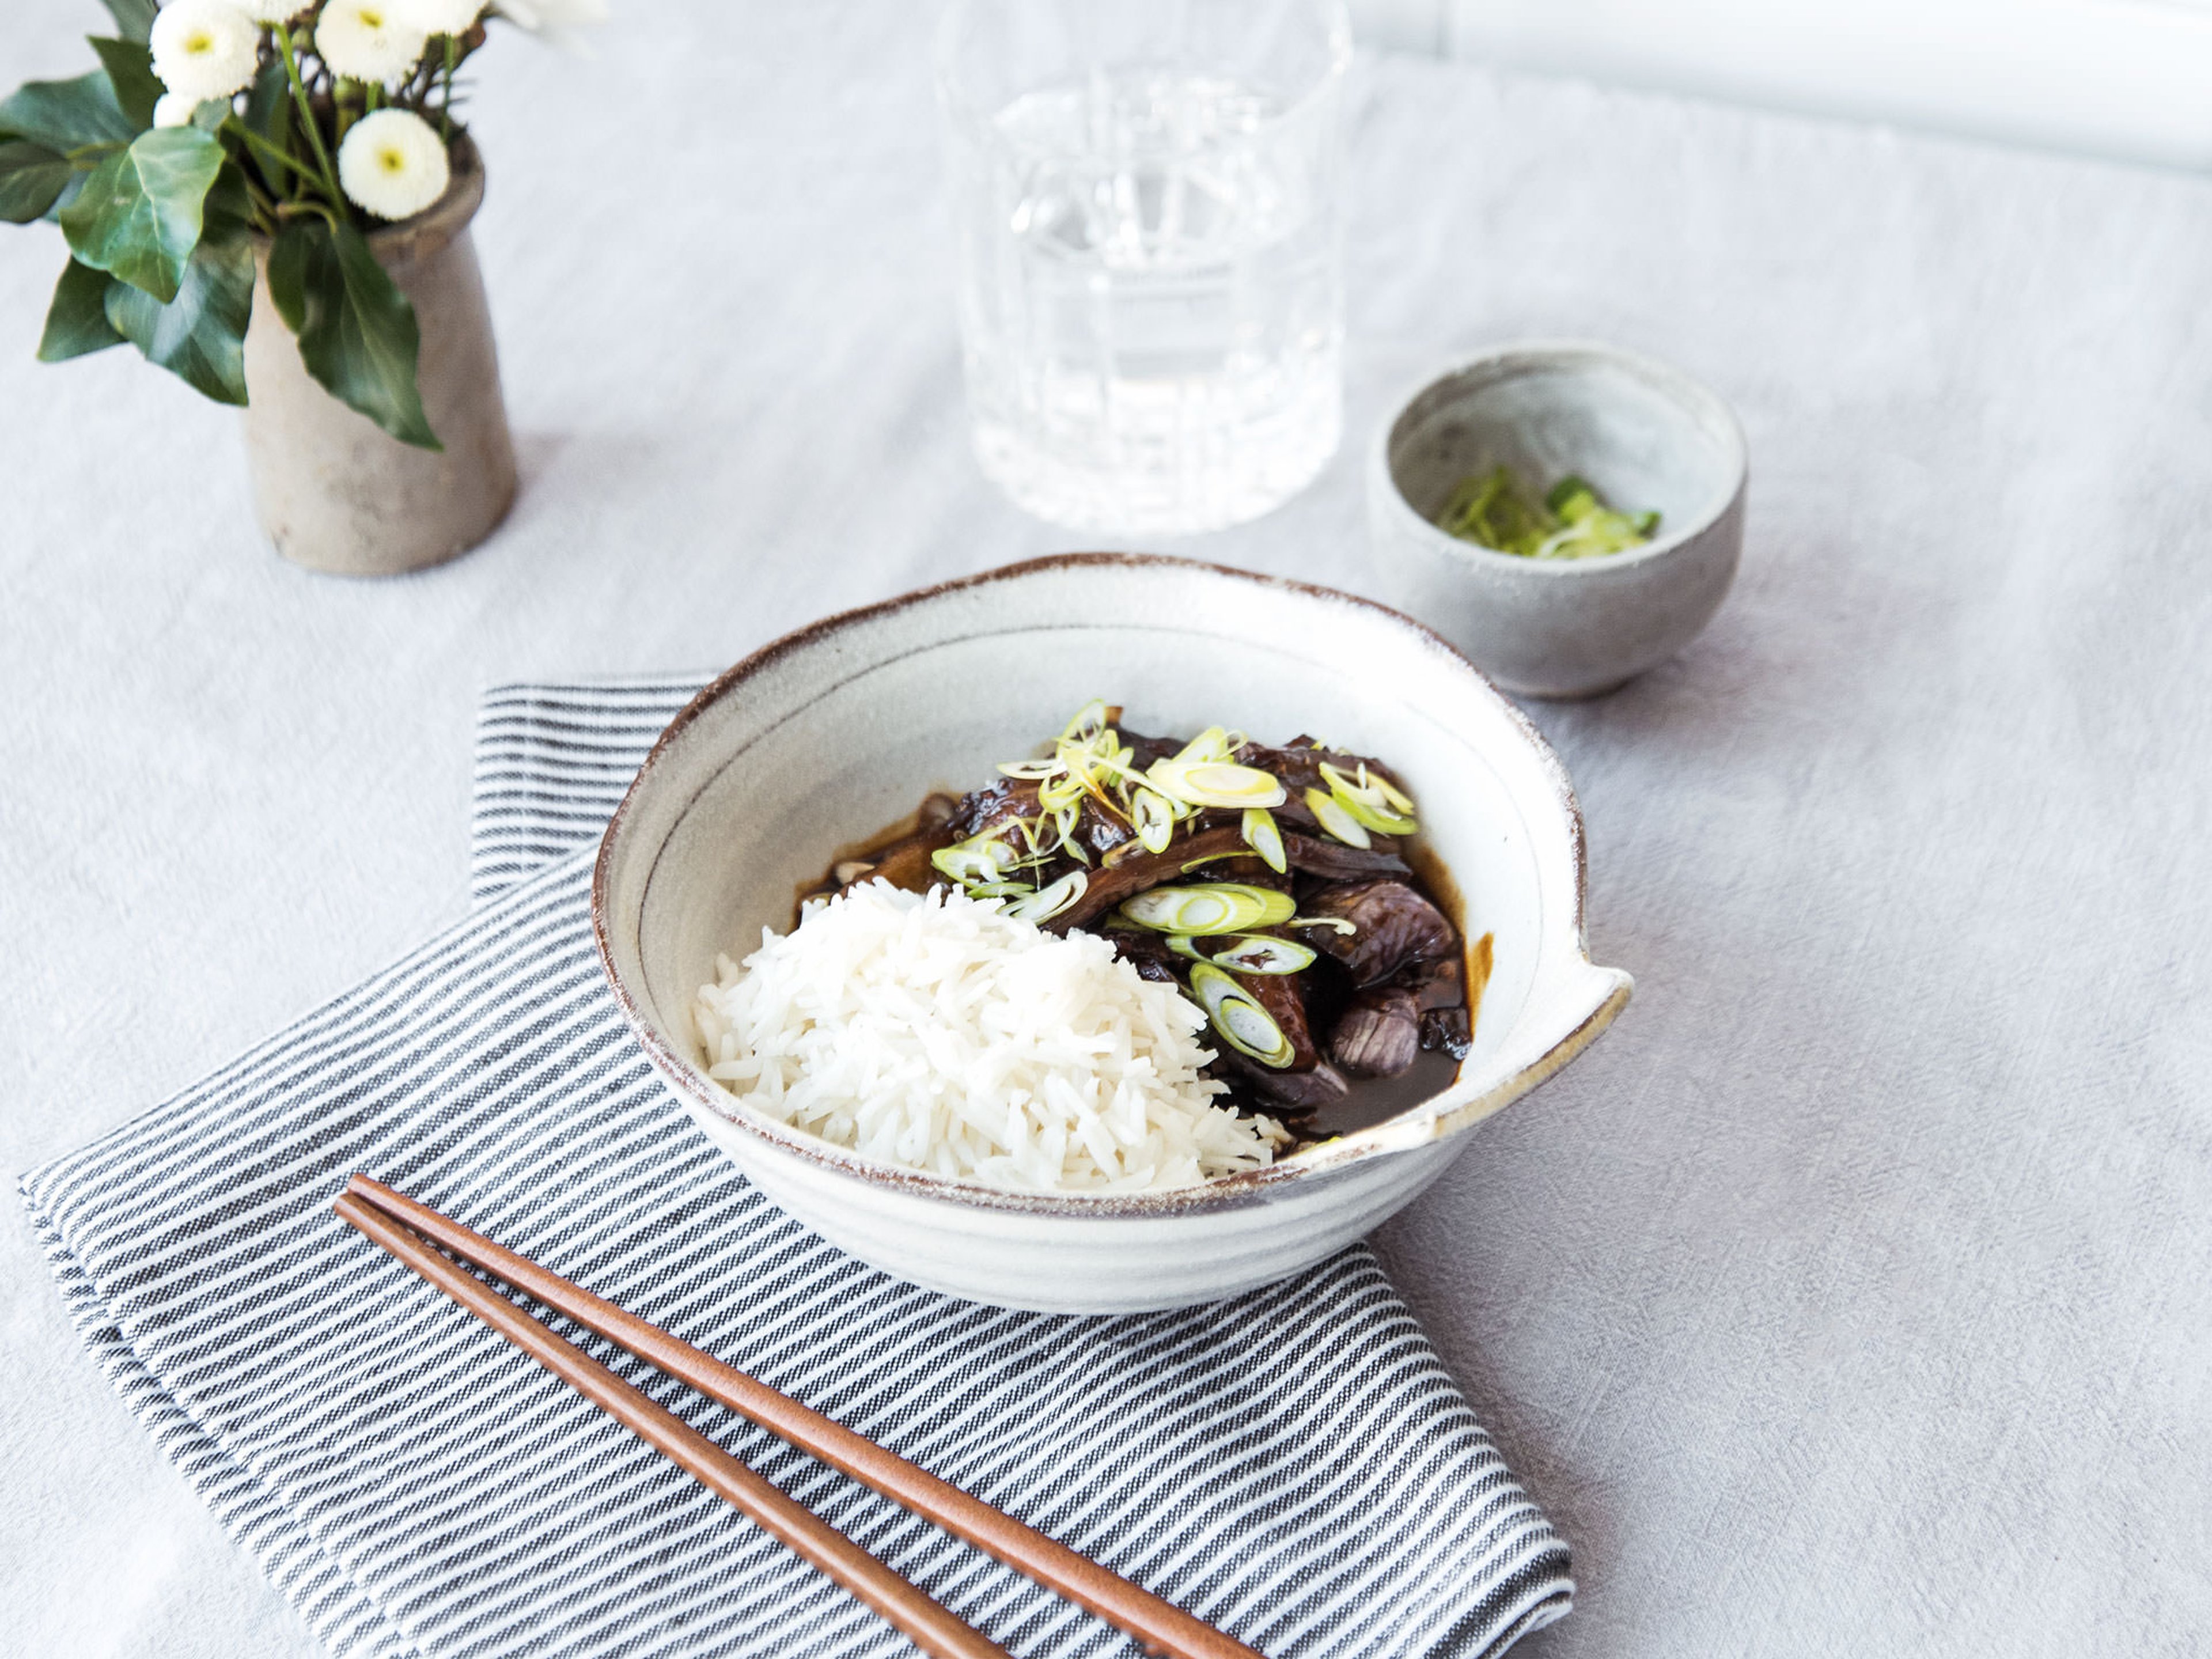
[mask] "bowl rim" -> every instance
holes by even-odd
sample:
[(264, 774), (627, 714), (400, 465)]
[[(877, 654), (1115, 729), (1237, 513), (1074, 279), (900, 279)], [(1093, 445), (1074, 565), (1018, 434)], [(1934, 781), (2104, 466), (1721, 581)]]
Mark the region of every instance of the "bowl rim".
[[(626, 1023), (657, 1069), (688, 1109), (735, 1124), (775, 1151), (878, 1188), (978, 1209), (1096, 1220), (1232, 1210), (1265, 1200), (1273, 1188), (1385, 1152), (1455, 1135), (1534, 1089), (1571, 1061), (1610, 1024), (1633, 990), (1628, 975), (1591, 963), (1586, 940), (1587, 853), (1580, 804), (1562, 762), (1527, 715), (1453, 645), (1419, 621), (1375, 600), (1318, 584), (1176, 556), (1088, 550), (1044, 556), (925, 586), (885, 599), (830, 614), (766, 643), (708, 682), (672, 720), (641, 763), (600, 837), (591, 881), (590, 919), (599, 965)], [(1429, 1112), (1431, 1132), (1412, 1139), (1387, 1132), (1428, 1112), (1441, 1094), (1376, 1124), (1267, 1165), (1182, 1188), (1136, 1193), (1026, 1192), (884, 1164), (748, 1110), (663, 1039), (617, 969), (607, 906), (615, 851), (639, 797), (665, 753), (723, 696), (765, 668), (851, 627), (949, 595), (1061, 569), (1100, 567), (1151, 568), (1205, 573), (1369, 611), (1417, 635), (1465, 666), (1532, 749), (1565, 819), (1573, 871), (1571, 919), (1579, 963), (1611, 988), (1584, 1018), (1559, 1040), (1444, 1119)]]
[[(1595, 580), (1657, 562), (1696, 540), (1723, 519), (1743, 495), (1748, 475), (1748, 441), (1733, 407), (1705, 383), (1665, 360), (1605, 342), (1585, 338), (1543, 337), (1510, 342), (1475, 353), (1431, 374), (1395, 401), (1391, 413), (1377, 425), (1369, 449), (1369, 489), (1400, 521), (1409, 526), (1431, 549), (1481, 568), (1540, 580)], [(1636, 549), (1587, 560), (1535, 560), (1450, 536), (1418, 511), (1406, 497), (1390, 463), (1390, 446), (1401, 423), (1414, 404), (1441, 386), (1488, 368), (1504, 368), (1524, 358), (1532, 370), (1545, 366), (1536, 359), (1582, 359), (1625, 368), (1678, 403), (1711, 416), (1727, 448), (1728, 482), (1711, 503), (1688, 522)]]

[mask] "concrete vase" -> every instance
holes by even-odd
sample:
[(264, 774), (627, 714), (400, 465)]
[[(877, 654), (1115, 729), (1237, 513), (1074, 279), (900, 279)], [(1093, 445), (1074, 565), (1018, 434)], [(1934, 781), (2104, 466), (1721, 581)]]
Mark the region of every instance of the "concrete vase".
[(421, 334), (418, 380), (425, 410), (443, 453), (404, 445), (330, 395), (308, 373), (269, 294), (264, 248), (244, 357), (250, 403), (243, 419), (258, 518), (282, 555), (310, 569), (349, 575), (394, 574), (449, 561), (482, 542), (503, 519), (514, 496), (518, 476), (501, 392), (493, 328), (468, 227), (483, 197), (484, 173), (474, 145), (464, 136), (453, 146), (453, 180), (443, 198), (421, 215), (371, 234), (372, 251), (415, 307)]

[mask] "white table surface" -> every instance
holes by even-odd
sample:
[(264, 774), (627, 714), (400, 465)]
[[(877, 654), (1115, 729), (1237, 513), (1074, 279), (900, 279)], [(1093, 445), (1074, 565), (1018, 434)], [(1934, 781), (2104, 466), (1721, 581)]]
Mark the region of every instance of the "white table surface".
[[(2212, 189), (2203, 181), (1403, 59), (1363, 64), (1354, 108), (1348, 447), (1307, 495), (1261, 525), (1182, 544), (1200, 556), (1367, 590), (1358, 453), (1395, 390), (1455, 353), (1518, 335), (1592, 334), (1678, 360), (1736, 404), (1754, 455), (1749, 545), (1733, 599), (1684, 657), (1605, 702), (1532, 709), (1576, 775), (1589, 822), (1594, 953), (1638, 975), (1638, 999), (1609, 1036), (1558, 1082), (1503, 1116), (1379, 1243), (1501, 1444), (1576, 1548), (1579, 1607), (1524, 1651), (1565, 1656), (2189, 1653), (2212, 1651)], [(1082, 540), (1023, 518), (993, 495), (967, 454), (920, 7), (628, 0), (588, 64), (501, 40), (474, 108), (493, 178), (479, 232), (526, 482), (506, 530), (453, 568), (380, 586), (317, 579), (279, 562), (252, 528), (234, 419), (122, 351), (57, 368), (31, 360), (61, 243), (52, 228), (0, 233), (0, 1164), (20, 1171), (121, 1121), (395, 956), (463, 906), (471, 715), (489, 679), (720, 664), (826, 611)], [(0, 1651), (270, 1659), (313, 1644), (142, 1436), (77, 1346), (22, 1218), (0, 1224)], [(81, 72), (94, 8), (46, 2), (0, 32), (0, 82)]]

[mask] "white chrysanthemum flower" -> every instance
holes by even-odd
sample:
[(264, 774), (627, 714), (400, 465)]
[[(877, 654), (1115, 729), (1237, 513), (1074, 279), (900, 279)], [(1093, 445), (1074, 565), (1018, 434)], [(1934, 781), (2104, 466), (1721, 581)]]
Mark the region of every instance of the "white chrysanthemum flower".
[(275, 24), (288, 21), (307, 7), (311, 0), (223, 0), (230, 6), (257, 23)]
[(460, 36), (474, 25), (483, 9), (486, 0), (393, 0), (394, 9), (409, 23), (431, 35)]
[(607, 0), (496, 0), (496, 11), (510, 21), (554, 45), (580, 50), (583, 43), (576, 30), (605, 21), (608, 14)]
[(349, 130), (337, 155), (339, 181), (347, 195), (368, 212), (387, 220), (401, 220), (427, 209), (443, 194), (450, 180), (450, 166), (445, 144), (429, 123), (410, 111), (386, 108), (364, 117)]
[(176, 0), (156, 14), (149, 34), (154, 70), (171, 95), (191, 98), (194, 103), (232, 95), (250, 82), (257, 69), (260, 29), (228, 0)]
[(153, 112), (153, 125), (157, 128), (175, 128), (189, 125), (204, 100), (188, 94), (168, 92), (157, 100)]
[(413, 67), (427, 46), (427, 33), (405, 18), (392, 0), (334, 0), (324, 9), (316, 24), (315, 44), (317, 53), (335, 74), (360, 81), (381, 82), (403, 75)]

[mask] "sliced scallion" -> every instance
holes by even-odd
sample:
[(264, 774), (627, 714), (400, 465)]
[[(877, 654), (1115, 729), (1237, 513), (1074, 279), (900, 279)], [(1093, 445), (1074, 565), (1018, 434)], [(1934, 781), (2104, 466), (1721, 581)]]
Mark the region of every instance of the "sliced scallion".
[(1286, 1068), (1295, 1058), (1295, 1048), (1275, 1019), (1227, 973), (1206, 963), (1193, 968), (1190, 977), (1192, 990), (1206, 1010), (1215, 1030), (1231, 1048), (1273, 1069)]
[(1228, 948), (1211, 954), (1200, 949), (1198, 939), (1189, 935), (1172, 934), (1165, 941), (1171, 951), (1196, 962), (1209, 963), (1244, 974), (1288, 975), (1302, 971), (1316, 961), (1316, 953), (1310, 948), (1292, 941), (1263, 934), (1243, 934), (1231, 939)]
[(1146, 775), (1152, 786), (1164, 794), (1194, 805), (1230, 808), (1279, 806), (1287, 797), (1281, 782), (1268, 772), (1226, 761), (1186, 761), (1178, 757), (1156, 762)]
[(1369, 782), (1394, 810), (1411, 817), (1415, 811), (1414, 803), (1387, 779), (1378, 775), (1369, 776), (1363, 763), (1362, 770), (1363, 781)]
[(1334, 799), (1356, 820), (1370, 830), (1400, 836), (1417, 833), (1419, 824), (1407, 811), (1395, 811), (1390, 797), (1405, 798), (1393, 788), (1387, 796), (1378, 781), (1373, 778), (1363, 762), (1356, 781), (1328, 763), (1323, 761), (1318, 769)]
[(1173, 810), (1167, 799), (1151, 788), (1137, 788), (1131, 796), (1131, 821), (1141, 844), (1152, 854), (1164, 853), (1173, 836), (1176, 821)]
[(932, 864), (945, 876), (965, 884), (997, 880), (1020, 861), (1015, 849), (989, 832), (932, 853)]
[(1288, 873), (1287, 856), (1280, 832), (1271, 811), (1264, 807), (1249, 807), (1243, 812), (1242, 834), (1243, 842), (1259, 854), (1268, 866), (1279, 873)]
[(1038, 802), (1041, 808), (1054, 812), (1063, 811), (1080, 801), (1085, 792), (1080, 775), (1070, 769), (1059, 772), (1041, 785), (1038, 793)]
[(1138, 926), (1169, 933), (1207, 934), (1241, 933), (1277, 925), (1291, 917), (1296, 907), (1287, 894), (1248, 884), (1223, 883), (1158, 887), (1129, 899), (1120, 908), (1120, 915)]
[(1224, 729), (1217, 726), (1210, 727), (1188, 741), (1173, 759), (1179, 763), (1195, 763), (1202, 762), (1228, 762), (1232, 757), (1234, 745)]
[(1095, 735), (1109, 723), (1109, 706), (1103, 698), (1094, 698), (1082, 706), (1063, 730), (1060, 739), (1062, 743), (1078, 742)]
[(1068, 909), (1079, 902), (1088, 887), (1088, 873), (1078, 869), (1028, 896), (1012, 899), (1002, 909), (1006, 915), (1041, 924)]
[(1304, 793), (1305, 803), (1323, 830), (1339, 842), (1362, 849), (1370, 848), (1372, 843), (1368, 831), (1333, 794), (1316, 788), (1308, 788)]
[(1228, 948), (1213, 952), (1210, 959), (1218, 965), (1244, 974), (1264, 975), (1289, 975), (1303, 971), (1316, 961), (1316, 952), (1307, 945), (1267, 935), (1244, 935), (1231, 942)]
[(1181, 873), (1188, 874), (1214, 862), (1247, 858), (1253, 855), (1249, 849), (1241, 848), (1222, 852), (1214, 853), (1186, 861), (1181, 866)]

